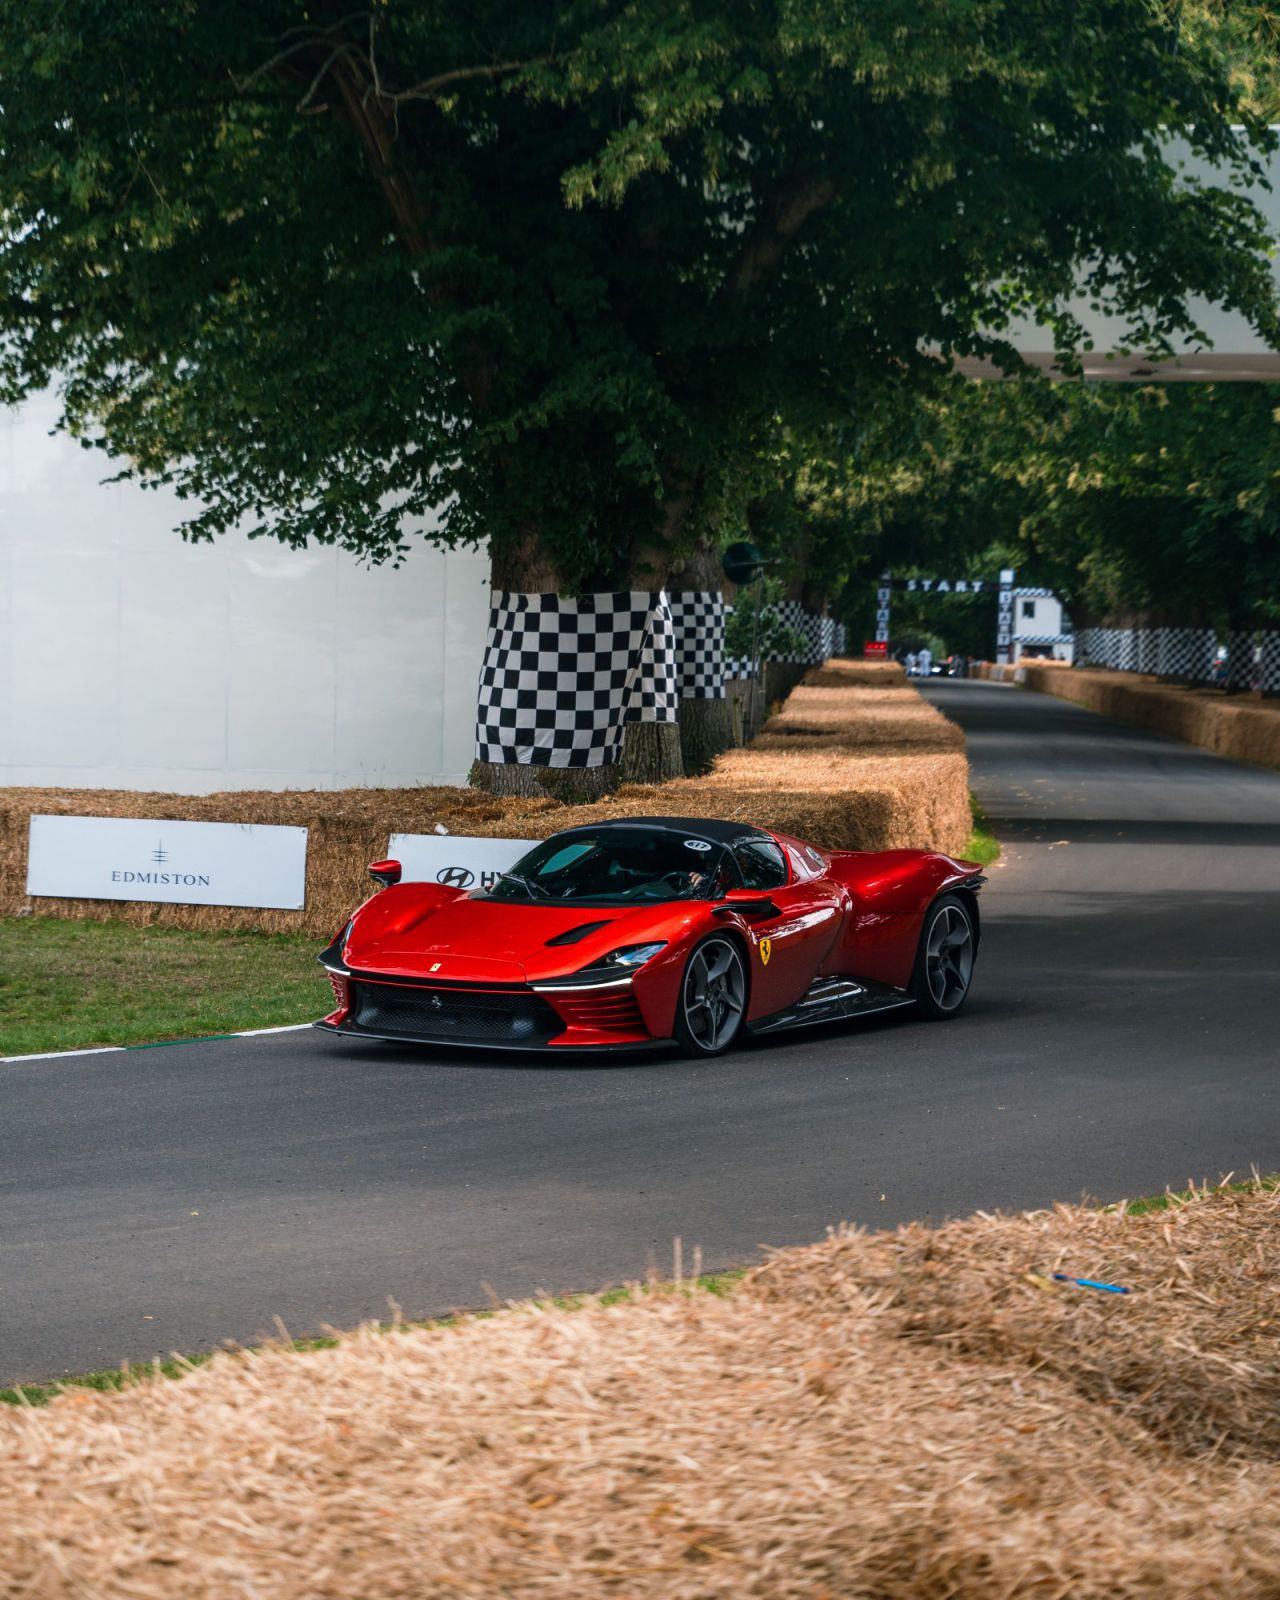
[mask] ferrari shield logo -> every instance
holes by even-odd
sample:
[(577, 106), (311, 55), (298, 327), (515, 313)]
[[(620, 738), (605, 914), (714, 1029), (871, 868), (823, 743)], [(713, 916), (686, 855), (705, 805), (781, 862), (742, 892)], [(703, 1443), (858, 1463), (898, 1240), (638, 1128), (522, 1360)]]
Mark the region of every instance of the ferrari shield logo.
[(770, 959), (772, 951), (772, 942), (769, 937), (765, 937), (759, 940), (759, 954), (762, 965), (767, 965)]

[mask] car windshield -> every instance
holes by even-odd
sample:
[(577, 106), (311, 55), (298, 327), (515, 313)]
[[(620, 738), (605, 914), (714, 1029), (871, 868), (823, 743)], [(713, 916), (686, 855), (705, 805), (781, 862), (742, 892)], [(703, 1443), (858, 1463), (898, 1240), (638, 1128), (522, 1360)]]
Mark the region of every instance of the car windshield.
[(487, 897), (505, 901), (565, 900), (619, 903), (719, 898), (741, 882), (732, 854), (724, 845), (671, 830), (609, 830), (596, 835), (581, 834), (545, 840), (499, 877)]

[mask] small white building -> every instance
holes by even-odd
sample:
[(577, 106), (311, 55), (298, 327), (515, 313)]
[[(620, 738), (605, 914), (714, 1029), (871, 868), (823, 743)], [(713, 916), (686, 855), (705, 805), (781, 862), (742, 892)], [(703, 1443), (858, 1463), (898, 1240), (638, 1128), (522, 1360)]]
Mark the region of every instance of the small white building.
[(1070, 623), (1059, 600), (1052, 590), (1043, 588), (1015, 587), (1012, 592), (1013, 606), (1010, 652), (1013, 664), (1025, 659), (1052, 659), (1072, 663), (1074, 650), (1074, 638)]
[(489, 612), (489, 563), (484, 551), (442, 552), (407, 530), (413, 549), (401, 569), (368, 568), (333, 546), (294, 551), (272, 540), (229, 535), (212, 544), (188, 545), (175, 530), (191, 511), (170, 492), (102, 482), (113, 464), (52, 430), (59, 412), (53, 395), (0, 414), (0, 785), (138, 789), (195, 794), (230, 789), (316, 789), (463, 782), (474, 756), (476, 689)]

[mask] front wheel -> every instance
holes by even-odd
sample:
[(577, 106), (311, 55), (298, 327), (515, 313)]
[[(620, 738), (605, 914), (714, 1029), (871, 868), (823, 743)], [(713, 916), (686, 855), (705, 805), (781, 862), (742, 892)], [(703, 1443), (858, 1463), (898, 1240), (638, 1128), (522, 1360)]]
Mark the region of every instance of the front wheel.
[(958, 1014), (970, 990), (976, 953), (976, 941), (972, 915), (962, 899), (955, 895), (943, 895), (930, 906), (925, 915), (910, 991), (917, 1001), (922, 1015), (934, 1020), (947, 1020)]
[(700, 943), (691, 954), (681, 981), (675, 1021), (675, 1038), (684, 1054), (691, 1057), (707, 1057), (721, 1054), (731, 1046), (740, 1031), (746, 1008), (747, 986), (744, 961), (737, 943), (727, 936), (711, 935)]

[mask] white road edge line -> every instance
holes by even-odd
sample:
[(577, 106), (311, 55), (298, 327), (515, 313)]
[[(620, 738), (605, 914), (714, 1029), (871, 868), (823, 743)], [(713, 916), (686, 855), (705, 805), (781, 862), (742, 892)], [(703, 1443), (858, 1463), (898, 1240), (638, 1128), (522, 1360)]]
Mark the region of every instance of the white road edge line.
[(84, 1056), (122, 1051), (128, 1048), (123, 1046), (99, 1047), (75, 1050), (0, 1057), (0, 1064), (18, 1063), (67, 1057)]
[[(64, 1051), (0, 1057), (0, 1064), (12, 1064), (61, 1058), (69, 1058), (116, 1052), (137, 1048), (133, 1046), (112, 1046)], [(305, 1030), (311, 1028), (312, 1023), (304, 1023), (251, 1030), (240, 1030), (223, 1037), (252, 1037)], [(185, 1042), (217, 1042), (205, 1040), (194, 1039), (190, 1041), (165, 1041), (174, 1044)]]
[(287, 1025), (251, 1030), (236, 1031), (232, 1036), (237, 1037), (251, 1037), (297, 1031), (303, 1031), (311, 1028), (313, 1024), (309, 1022), (304, 1024)]

